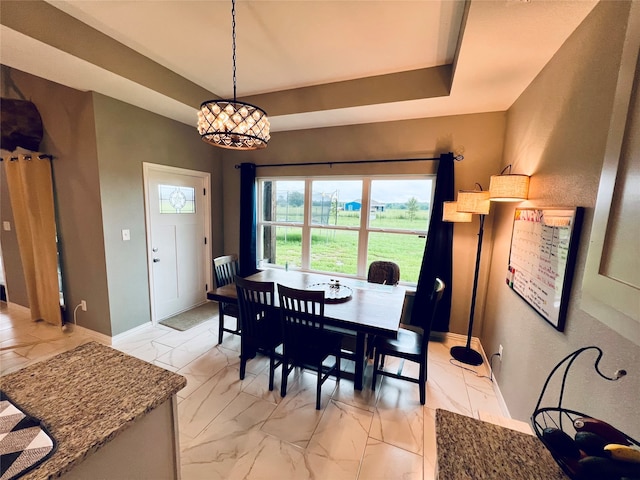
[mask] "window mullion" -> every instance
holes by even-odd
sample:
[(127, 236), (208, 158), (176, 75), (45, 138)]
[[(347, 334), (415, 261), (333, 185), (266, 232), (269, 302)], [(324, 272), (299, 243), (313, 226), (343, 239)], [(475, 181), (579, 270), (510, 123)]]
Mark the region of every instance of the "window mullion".
[(358, 271), (357, 275), (360, 277), (366, 277), (367, 267), (368, 235), (368, 216), (370, 201), (369, 201), (371, 178), (369, 177), (362, 178), (362, 188), (360, 225), (358, 247), (358, 259), (357, 263), (358, 267)]
[(302, 257), (301, 261), (302, 263), (301, 268), (304, 270), (310, 270), (311, 232), (311, 216), (312, 206), (311, 179), (307, 178), (305, 181), (304, 204), (305, 205), (302, 229)]

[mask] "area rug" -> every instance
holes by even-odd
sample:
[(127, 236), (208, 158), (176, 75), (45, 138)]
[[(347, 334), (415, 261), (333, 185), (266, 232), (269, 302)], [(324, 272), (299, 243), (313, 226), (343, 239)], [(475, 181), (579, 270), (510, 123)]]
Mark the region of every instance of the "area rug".
[(207, 303), (163, 320), (159, 322), (160, 324), (180, 331), (184, 331), (194, 327), (199, 324), (212, 318), (218, 314), (218, 302), (207, 302)]
[(0, 479), (4, 480), (15, 479), (21, 476), (28, 471), (36, 467), (51, 456), (55, 450), (55, 442), (38, 419), (27, 415), (20, 409), (6, 396), (4, 392), (0, 391)]

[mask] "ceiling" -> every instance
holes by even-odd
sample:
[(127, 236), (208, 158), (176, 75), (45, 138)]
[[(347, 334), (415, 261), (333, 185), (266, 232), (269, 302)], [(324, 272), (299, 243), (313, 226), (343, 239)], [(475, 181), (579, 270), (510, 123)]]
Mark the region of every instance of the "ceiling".
[[(507, 110), (598, 2), (590, 0), (469, 0), (355, 1), (285, 0), (238, 0), (236, 6), (237, 96), (265, 109), (271, 118), (272, 132), (301, 129)], [(197, 110), (202, 100), (233, 97), (230, 0), (151, 0), (123, 1), (38, 0), (27, 2), (6, 0), (0, 2), (0, 63), (84, 91), (95, 91), (194, 126)]]

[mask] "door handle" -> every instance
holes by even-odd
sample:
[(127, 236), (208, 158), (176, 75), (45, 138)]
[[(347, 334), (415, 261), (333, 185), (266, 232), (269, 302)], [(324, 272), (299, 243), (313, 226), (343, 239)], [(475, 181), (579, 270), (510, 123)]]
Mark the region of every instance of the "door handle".
[(153, 258), (153, 262), (156, 263), (160, 262), (160, 259), (158, 258)]

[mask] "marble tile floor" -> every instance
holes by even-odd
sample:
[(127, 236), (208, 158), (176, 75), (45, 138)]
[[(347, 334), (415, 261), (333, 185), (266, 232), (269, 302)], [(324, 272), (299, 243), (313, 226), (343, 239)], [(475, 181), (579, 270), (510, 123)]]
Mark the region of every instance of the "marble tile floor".
[[(163, 326), (150, 326), (118, 339), (112, 347), (185, 376), (189, 384), (178, 394), (182, 479), (315, 479), (348, 480), (401, 479), (431, 480), (434, 476), (436, 459), (435, 440), (435, 409), (442, 408), (466, 415), (497, 422), (504, 416), (489, 379), (486, 365), (475, 367), (476, 373), (451, 365), (449, 349), (456, 341), (431, 342), (429, 347), (427, 395), (427, 405), (420, 406), (417, 384), (384, 377), (380, 380), (375, 392), (371, 390), (371, 364), (365, 370), (365, 388), (359, 393), (348, 379), (329, 380), (323, 385), (322, 410), (315, 410), (315, 374), (299, 370), (290, 376), (286, 398), (279, 397), (280, 369), (276, 370), (276, 383), (274, 391), (268, 391), (268, 360), (260, 356), (248, 363), (245, 380), (239, 381), (239, 337), (227, 333), (222, 344), (217, 346), (217, 317), (182, 333)], [(8, 373), (95, 339), (80, 332), (63, 332), (58, 328), (30, 320), (27, 309), (15, 309), (0, 301), (0, 374)], [(412, 362), (406, 362), (403, 371), (417, 373)]]

